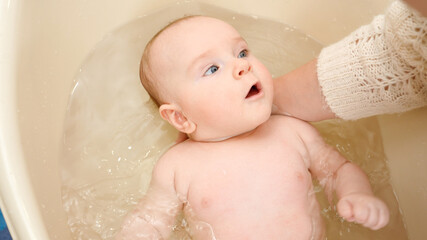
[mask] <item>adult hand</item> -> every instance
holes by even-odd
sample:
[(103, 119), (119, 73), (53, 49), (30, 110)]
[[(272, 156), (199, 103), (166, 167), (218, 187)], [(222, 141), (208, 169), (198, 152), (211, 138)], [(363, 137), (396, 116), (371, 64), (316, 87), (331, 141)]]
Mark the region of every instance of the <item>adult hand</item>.
[(327, 104), (321, 90), (317, 76), (317, 59), (313, 59), (313, 60), (289, 73), (274, 79), (274, 87), (273, 114), (289, 115), (306, 121), (319, 121), (327, 119), (331, 119), (336, 117)]
[(427, 1), (425, 0), (405, 0), (406, 3), (410, 6), (415, 9), (419, 12), (425, 17), (427, 17)]

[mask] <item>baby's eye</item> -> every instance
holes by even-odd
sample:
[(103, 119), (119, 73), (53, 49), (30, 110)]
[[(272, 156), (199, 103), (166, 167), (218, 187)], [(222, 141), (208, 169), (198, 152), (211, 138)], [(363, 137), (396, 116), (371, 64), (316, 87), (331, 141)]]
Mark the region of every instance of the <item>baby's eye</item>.
[(207, 76), (212, 74), (216, 72), (219, 68), (219, 67), (214, 65), (210, 67), (204, 74), (204, 76)]
[(243, 50), (239, 53), (238, 58), (242, 58), (247, 57), (248, 53), (248, 51), (249, 50), (245, 49)]

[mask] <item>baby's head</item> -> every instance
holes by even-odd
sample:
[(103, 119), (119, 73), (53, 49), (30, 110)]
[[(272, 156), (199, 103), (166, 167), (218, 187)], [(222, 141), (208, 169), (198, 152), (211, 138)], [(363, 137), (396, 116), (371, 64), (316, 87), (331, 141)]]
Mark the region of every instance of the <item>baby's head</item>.
[(238, 135), (254, 129), (268, 119), (271, 113), (273, 94), (273, 84), (271, 75), (264, 65), (252, 55), (246, 42), (232, 26), (218, 19), (200, 16), (193, 16), (180, 19), (170, 24), (158, 33), (147, 45), (142, 58), (140, 70), (141, 81), (145, 88), (158, 105), (161, 116), (181, 132), (187, 133), (189, 137), (197, 141), (206, 141)]

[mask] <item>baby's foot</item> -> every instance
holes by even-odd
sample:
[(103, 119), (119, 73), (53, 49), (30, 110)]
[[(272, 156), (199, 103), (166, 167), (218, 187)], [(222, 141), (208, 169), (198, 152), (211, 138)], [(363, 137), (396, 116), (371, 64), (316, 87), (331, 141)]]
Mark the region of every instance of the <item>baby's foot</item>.
[(371, 195), (363, 194), (351, 194), (340, 199), (337, 205), (338, 213), (346, 220), (350, 222), (355, 222), (360, 224), (373, 230), (377, 230), (383, 227), (388, 223), (389, 219), (389, 211), (387, 207), (384, 202), (377, 198)]

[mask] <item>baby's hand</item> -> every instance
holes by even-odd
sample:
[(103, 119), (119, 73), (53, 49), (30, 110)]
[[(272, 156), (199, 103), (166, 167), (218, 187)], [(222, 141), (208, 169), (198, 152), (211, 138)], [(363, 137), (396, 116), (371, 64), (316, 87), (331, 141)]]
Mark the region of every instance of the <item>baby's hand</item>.
[(356, 193), (346, 196), (339, 200), (337, 205), (338, 213), (346, 220), (350, 222), (355, 222), (360, 224), (373, 230), (377, 230), (383, 227), (388, 223), (389, 219), (389, 211), (385, 203), (379, 199), (372, 195)]

